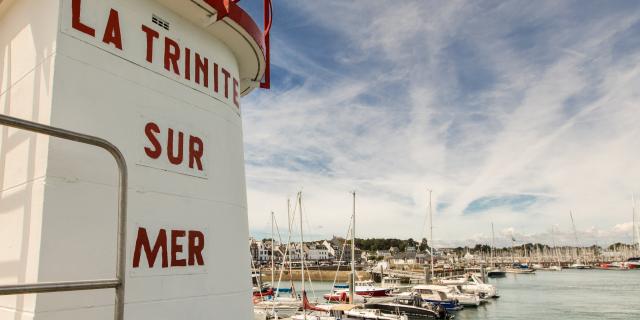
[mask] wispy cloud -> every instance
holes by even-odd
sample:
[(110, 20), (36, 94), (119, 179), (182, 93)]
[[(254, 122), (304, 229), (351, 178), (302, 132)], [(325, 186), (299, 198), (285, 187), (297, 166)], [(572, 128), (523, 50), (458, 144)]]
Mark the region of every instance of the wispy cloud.
[[(276, 2), (276, 12), (281, 12), (273, 29), (274, 89), (253, 93), (243, 101), (250, 222), (253, 230), (265, 230), (269, 211), (276, 210), (281, 221), (286, 221), (286, 198), (303, 187), (310, 228), (327, 236), (344, 233), (351, 209), (349, 190), (358, 190), (358, 235), (367, 236), (421, 237), (427, 234), (423, 227), (427, 187), (434, 189), (435, 231), (438, 242), (451, 244), (490, 236), (490, 221), (500, 229), (512, 228), (520, 233), (544, 237), (552, 225), (558, 224), (559, 233), (570, 230), (569, 210), (574, 210), (578, 228), (589, 241), (630, 240), (630, 231), (616, 226), (631, 221), (630, 193), (639, 192), (640, 126), (640, 41), (640, 4), (632, 2), (527, 2), (408, 1), (397, 3), (362, 1)], [(482, 208), (482, 214), (465, 214), (475, 207)]]

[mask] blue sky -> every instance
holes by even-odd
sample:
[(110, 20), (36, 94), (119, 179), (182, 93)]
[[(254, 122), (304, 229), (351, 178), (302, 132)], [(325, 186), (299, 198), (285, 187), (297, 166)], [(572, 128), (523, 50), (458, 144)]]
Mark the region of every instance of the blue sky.
[[(253, 91), (242, 102), (250, 231), (260, 237), (270, 229), (270, 211), (274, 211), (281, 226), (286, 226), (286, 199), (303, 189), (305, 226), (312, 237), (344, 236), (351, 209), (350, 190), (358, 191), (358, 237), (427, 237), (424, 221), (427, 204), (427, 188), (433, 189), (434, 237), (441, 246), (488, 241), (493, 221), (499, 241), (507, 243), (511, 233), (524, 240), (549, 242), (552, 225), (560, 241), (572, 241), (569, 210), (573, 210), (580, 239), (585, 244), (631, 241), (631, 194), (640, 192), (640, 2), (634, 1), (339, 1), (275, 1), (272, 35), (272, 90)], [(259, 12), (258, 2), (242, 1), (250, 11)]]

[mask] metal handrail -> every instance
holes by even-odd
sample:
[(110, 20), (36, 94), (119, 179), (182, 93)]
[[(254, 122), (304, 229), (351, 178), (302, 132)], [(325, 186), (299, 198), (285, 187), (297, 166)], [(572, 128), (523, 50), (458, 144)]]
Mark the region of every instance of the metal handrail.
[(105, 139), (20, 119), (0, 114), (0, 125), (12, 127), (94, 146), (101, 148), (109, 152), (115, 159), (119, 169), (118, 218), (118, 228), (116, 274), (116, 279), (53, 282), (7, 285), (0, 285), (0, 296), (7, 295), (54, 292), (103, 289), (115, 288), (115, 305), (114, 320), (124, 320), (125, 277), (126, 267), (126, 242), (127, 200), (127, 183), (128, 175), (126, 162), (124, 157), (118, 148)]

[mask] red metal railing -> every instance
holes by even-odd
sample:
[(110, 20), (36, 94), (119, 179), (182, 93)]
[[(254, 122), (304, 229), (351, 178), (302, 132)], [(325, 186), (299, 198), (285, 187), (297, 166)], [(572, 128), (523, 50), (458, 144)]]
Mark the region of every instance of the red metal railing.
[(265, 49), (265, 61), (266, 65), (263, 79), (260, 84), (260, 88), (269, 89), (270, 87), (270, 32), (272, 24), (272, 13), (273, 9), (271, 0), (264, 0), (264, 31), (263, 33)]
[[(273, 11), (272, 0), (264, 0), (263, 11), (264, 9), (264, 25), (262, 33), (262, 41), (266, 66), (265, 67), (265, 71), (262, 79), (260, 82), (260, 88), (269, 89), (270, 85), (270, 32), (272, 24), (272, 13)], [(216, 19), (220, 20), (228, 16), (232, 16), (239, 11), (243, 12), (237, 4), (241, 0), (204, 0), (210, 5), (216, 9), (217, 13)], [(255, 30), (257, 34), (261, 31)], [(256, 41), (260, 42), (257, 38)]]

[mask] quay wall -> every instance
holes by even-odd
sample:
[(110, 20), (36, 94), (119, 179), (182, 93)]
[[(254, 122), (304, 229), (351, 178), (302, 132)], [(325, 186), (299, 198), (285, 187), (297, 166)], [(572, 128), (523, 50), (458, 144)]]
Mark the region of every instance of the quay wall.
[[(263, 269), (262, 272), (262, 281), (265, 282), (276, 283), (279, 279), (282, 281), (300, 281), (301, 277), (301, 270), (287, 270), (282, 272), (282, 276), (280, 279), (280, 270), (276, 270), (274, 279), (271, 279), (271, 271)], [(336, 270), (305, 270), (305, 277), (308, 281), (310, 279), (313, 281), (333, 281), (336, 276)], [(351, 271), (347, 270), (341, 271), (337, 271), (337, 282), (347, 282)], [(371, 273), (364, 271), (357, 271), (357, 280), (367, 280), (371, 279)]]

